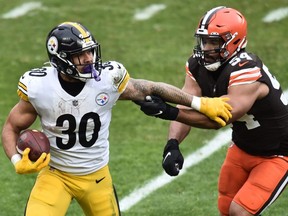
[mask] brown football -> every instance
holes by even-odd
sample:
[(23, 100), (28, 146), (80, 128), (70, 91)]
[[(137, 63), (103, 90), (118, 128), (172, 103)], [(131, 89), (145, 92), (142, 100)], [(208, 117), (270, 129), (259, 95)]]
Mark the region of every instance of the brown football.
[(21, 155), (26, 148), (30, 148), (29, 157), (30, 160), (34, 162), (41, 156), (41, 154), (45, 152), (48, 153), (50, 152), (50, 143), (47, 137), (43, 132), (36, 130), (27, 129), (20, 134), (18, 138), (16, 147), (18, 151)]

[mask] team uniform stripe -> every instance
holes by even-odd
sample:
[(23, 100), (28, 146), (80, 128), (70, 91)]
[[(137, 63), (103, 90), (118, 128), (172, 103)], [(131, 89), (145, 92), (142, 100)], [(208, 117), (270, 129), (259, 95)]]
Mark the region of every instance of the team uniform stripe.
[(259, 212), (259, 214), (257, 212), (257, 215), (259, 215), (267, 209), (280, 195), (283, 191), (287, 185), (288, 183), (288, 171), (287, 171), (282, 180), (279, 184), (275, 190), (272, 194), (270, 198), (262, 208)]
[(192, 80), (196, 81), (196, 80), (190, 71), (186, 71), (186, 75), (188, 75)]
[(215, 13), (219, 10), (224, 8), (226, 7), (221, 6), (220, 7), (214, 8), (207, 12), (203, 18), (199, 27), (199, 28), (203, 29), (207, 29), (208, 27), (208, 23), (209, 25), (210, 20)]
[(125, 74), (120, 82), (119, 86), (118, 87), (118, 92), (122, 93), (125, 89), (130, 78), (130, 76), (128, 72), (126, 70)]
[(87, 42), (91, 41), (90, 40), (90, 36), (86, 30), (81, 27), (78, 23), (70, 22), (65, 22), (62, 24), (67, 24), (72, 26), (76, 28), (82, 35), (84, 40)]
[(27, 94), (27, 86), (23, 83), (19, 81), (18, 84), (18, 88), (19, 88), (26, 92)]
[(230, 80), (229, 79), (229, 84), (228, 88), (235, 85), (246, 84), (252, 83), (258, 80), (262, 75), (260, 71), (260, 68), (256, 67), (252, 68), (246, 69), (241, 70), (231, 73)]
[(17, 91), (18, 96), (22, 99), (26, 101), (29, 101), (28, 96), (28, 95), (24, 93), (24, 92), (19, 89)]
[(196, 81), (193, 75), (189, 70), (189, 66), (188, 68), (189, 64), (187, 61), (185, 67), (186, 69), (186, 75), (188, 75), (192, 80)]
[(27, 86), (23, 83), (19, 81), (18, 84), (18, 86), (17, 93), (20, 98), (26, 101), (30, 100), (28, 99)]

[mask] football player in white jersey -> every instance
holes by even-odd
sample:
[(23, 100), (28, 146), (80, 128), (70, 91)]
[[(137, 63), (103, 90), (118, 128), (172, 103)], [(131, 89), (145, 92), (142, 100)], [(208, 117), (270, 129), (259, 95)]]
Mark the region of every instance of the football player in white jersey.
[[(202, 98), (190, 95), (173, 86), (163, 83), (130, 78), (129, 74), (122, 64), (114, 61), (102, 63), (100, 45), (83, 25), (73, 22), (64, 22), (54, 28), (49, 32), (46, 43), (46, 47), (51, 65), (43, 68), (28, 71), (20, 78), (17, 90), (20, 100), (11, 111), (5, 123), (2, 133), (2, 142), (6, 155), (14, 165), (17, 173), (22, 174), (37, 172), (41, 170), (28, 200), (24, 215), (33, 216), (38, 216), (40, 211), (42, 216), (50, 215), (61, 216), (65, 214), (72, 199), (76, 199), (86, 215), (111, 216), (116, 216), (120, 214), (117, 198), (112, 182), (108, 166), (109, 156), (109, 127), (111, 119), (111, 110), (117, 100), (128, 100), (139, 101), (144, 99), (146, 95), (158, 95), (167, 101), (192, 107), (223, 126), (231, 117), (231, 106), (226, 103), (227, 98)], [(43, 131), (49, 139), (51, 147), (50, 154), (43, 153), (41, 157), (34, 163), (29, 160), (28, 155), (30, 149), (26, 149), (22, 155), (17, 153), (15, 145), (20, 132), (30, 127), (38, 116), (40, 119)], [(171, 120), (179, 118), (178, 113), (173, 111), (165, 110), (166, 115)], [(157, 113), (161, 117), (162, 113)]]

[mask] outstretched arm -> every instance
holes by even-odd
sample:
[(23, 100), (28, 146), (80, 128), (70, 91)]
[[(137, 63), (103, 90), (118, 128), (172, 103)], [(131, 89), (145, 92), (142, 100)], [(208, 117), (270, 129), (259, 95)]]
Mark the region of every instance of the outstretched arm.
[(157, 95), (159, 96), (166, 101), (169, 102), (177, 104), (181, 104), (190, 107), (193, 100), (193, 96), (189, 94), (182, 91), (178, 88), (169, 84), (161, 82), (156, 82), (140, 79), (134, 79), (130, 78), (130, 79), (125, 90), (121, 95), (119, 99), (138, 101), (139, 100), (144, 100), (146, 95)]
[[(225, 102), (227, 100), (224, 98), (200, 98), (194, 95), (189, 94), (185, 92), (174, 86), (165, 83), (159, 82), (154, 82), (145, 80), (135, 79), (130, 79), (125, 90), (122, 94), (119, 99), (123, 99), (137, 101), (141, 101), (145, 100), (145, 96), (150, 95), (157, 95), (161, 97), (165, 101), (186, 106), (187, 107), (192, 107), (194, 110), (199, 111), (207, 116), (211, 119), (217, 122), (223, 126), (227, 123), (224, 123), (231, 118), (230, 110), (233, 108)], [(169, 120), (174, 120), (173, 118)]]

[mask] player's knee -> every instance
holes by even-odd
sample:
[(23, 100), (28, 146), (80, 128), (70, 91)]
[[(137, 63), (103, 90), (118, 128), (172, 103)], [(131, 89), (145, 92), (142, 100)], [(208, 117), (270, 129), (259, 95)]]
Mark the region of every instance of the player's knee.
[(230, 205), (232, 201), (232, 198), (229, 197), (224, 195), (220, 195), (218, 199), (218, 206), (219, 212), (220, 212), (222, 216), (227, 216), (229, 215), (229, 211)]

